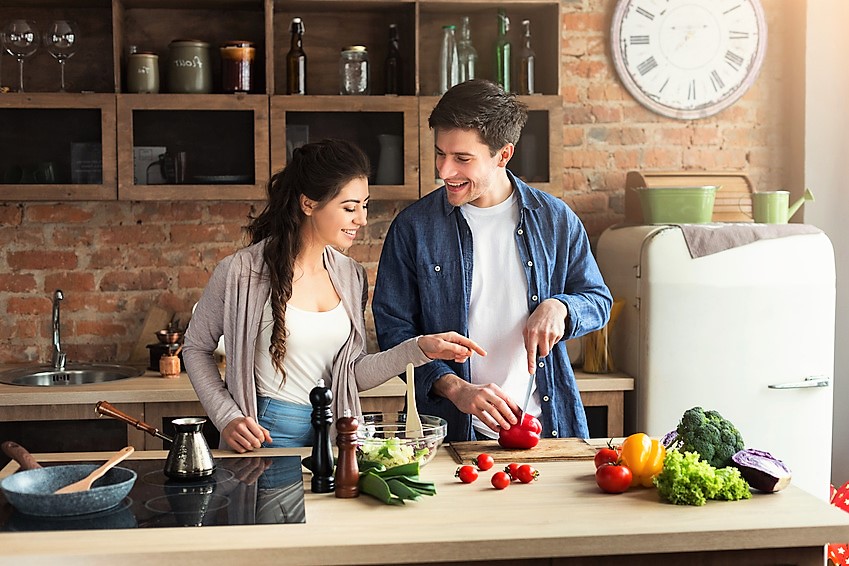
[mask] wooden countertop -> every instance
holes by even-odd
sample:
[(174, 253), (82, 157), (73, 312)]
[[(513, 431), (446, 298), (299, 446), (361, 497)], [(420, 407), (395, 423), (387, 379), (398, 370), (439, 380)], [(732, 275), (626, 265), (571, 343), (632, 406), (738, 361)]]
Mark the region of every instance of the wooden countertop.
[[(490, 562), (559, 557), (595, 557), (565, 564), (613, 563), (602, 555), (631, 555), (615, 563), (639, 564), (682, 563), (678, 557), (650, 553), (695, 553), (699, 564), (707, 564), (720, 552), (718, 564), (740, 563), (742, 548), (757, 554), (756, 563), (775, 563), (781, 556), (792, 562), (796, 552), (804, 552), (806, 564), (824, 563), (823, 544), (849, 540), (849, 515), (794, 487), (775, 494), (755, 494), (751, 500), (735, 502), (710, 502), (704, 507), (676, 506), (660, 502), (654, 489), (634, 489), (620, 495), (603, 494), (595, 486), (591, 462), (539, 462), (540, 480), (529, 485), (515, 484), (500, 492), (490, 487), (488, 471), (475, 484), (463, 485), (453, 476), (456, 465), (443, 448), (421, 474), (436, 483), (438, 495), (399, 507), (384, 505), (365, 495), (355, 499), (337, 499), (331, 494), (312, 494), (306, 482), (306, 524), (211, 527), (188, 531), (183, 528), (134, 529), (110, 531), (0, 533), (0, 558), (17, 565), (70, 563), (132, 566), (161, 563), (200, 564), (205, 566), (266, 563), (351, 564), (473, 560)], [(41, 462), (105, 458), (96, 454), (57, 454), (36, 456)], [(255, 455), (306, 454), (308, 449), (264, 449)], [(163, 458), (166, 452), (137, 452), (133, 458)], [(0, 476), (8, 475), (17, 464), (12, 463), (0, 472)], [(216, 451), (216, 458), (234, 455)]]
[[(0, 384), (0, 407), (51, 404), (61, 405), (92, 404), (105, 398), (113, 403), (176, 402), (197, 401), (197, 397), (186, 374), (182, 373), (179, 378), (171, 379), (162, 378), (157, 372), (148, 370), (143, 376), (98, 384), (46, 387), (19, 386)], [(633, 389), (633, 378), (624, 374), (588, 374), (576, 371), (577, 380), (580, 391), (624, 391)], [(406, 390), (404, 382), (399, 377), (395, 377), (374, 388), (360, 393), (364, 397), (404, 397)]]

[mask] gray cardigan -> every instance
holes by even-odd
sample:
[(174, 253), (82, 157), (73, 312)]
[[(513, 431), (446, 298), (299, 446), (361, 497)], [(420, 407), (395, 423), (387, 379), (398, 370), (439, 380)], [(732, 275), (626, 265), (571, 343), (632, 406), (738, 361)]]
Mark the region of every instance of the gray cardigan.
[[(205, 289), (185, 334), (183, 358), (188, 375), (202, 405), (215, 426), (221, 430), (236, 417), (247, 416), (257, 419), (256, 388), (254, 376), (254, 352), (264, 305), (271, 291), (263, 257), (264, 241), (242, 249), (221, 261), (214, 271)], [(333, 363), (330, 387), (332, 391), (334, 420), (342, 416), (344, 410), (350, 409), (352, 415), (362, 415), (358, 391), (372, 388), (403, 372), (408, 362), (418, 366), (431, 361), (417, 345), (416, 338), (412, 338), (387, 351), (374, 354), (367, 354), (364, 312), (368, 296), (367, 274), (362, 265), (332, 248), (326, 247), (323, 258), (333, 285), (352, 323), (351, 333)], [(222, 334), (227, 355), (225, 374), (223, 381), (213, 355)], [(223, 438), (219, 447), (227, 448)]]

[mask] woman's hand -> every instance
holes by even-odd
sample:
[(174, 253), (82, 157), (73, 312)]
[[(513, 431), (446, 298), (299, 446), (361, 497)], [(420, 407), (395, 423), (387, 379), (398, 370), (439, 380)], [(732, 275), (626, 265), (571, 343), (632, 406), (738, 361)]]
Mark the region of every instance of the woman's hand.
[(475, 352), (482, 356), (486, 356), (486, 351), (476, 343), (470, 339), (458, 333), (452, 331), (449, 332), (420, 336), (417, 341), (418, 345), (428, 358), (435, 359), (453, 360), (459, 363), (463, 363)]
[(261, 426), (252, 417), (237, 417), (228, 423), (221, 432), (221, 434), (228, 446), (238, 453), (242, 453), (253, 450), (261, 447), (263, 442), (273, 442), (269, 431)]

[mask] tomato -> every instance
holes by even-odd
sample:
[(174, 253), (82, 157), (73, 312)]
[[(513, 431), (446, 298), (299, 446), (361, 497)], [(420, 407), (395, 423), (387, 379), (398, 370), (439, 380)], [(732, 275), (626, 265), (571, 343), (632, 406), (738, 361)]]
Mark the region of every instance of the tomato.
[(511, 478), (515, 480), (517, 479), (519, 464), (513, 462), (504, 468), (504, 472), (508, 474)]
[(501, 490), (506, 488), (511, 482), (511, 478), (507, 473), (502, 471), (498, 471), (493, 475), (491, 479), (491, 483), (495, 489)]
[(608, 442), (607, 448), (601, 448), (596, 454), (594, 458), (594, 463), (596, 468), (607, 463), (616, 463), (620, 457), (619, 447), (615, 448), (612, 445), (612, 440)]
[(650, 488), (653, 484), (652, 478), (662, 471), (666, 452), (665, 447), (657, 439), (653, 439), (643, 433), (636, 433), (626, 438), (621, 447), (621, 453), (622, 463), (632, 471), (632, 485), (640, 485)]
[(625, 491), (630, 487), (632, 479), (632, 474), (630, 469), (626, 466), (615, 464), (602, 464), (596, 471), (595, 476), (597, 484), (604, 492), (611, 493), (621, 493)]
[(494, 461), (493, 457), (485, 453), (481, 453), (483, 454), (478, 455), (475, 461), (478, 469), (482, 471), (486, 471), (490, 469), (494, 466)]
[(530, 483), (538, 478), (539, 473), (536, 469), (531, 466), (527, 464), (524, 464), (519, 466), (517, 470), (516, 477), (520, 482), (525, 484)]
[(478, 470), (474, 466), (468, 465), (465, 465), (458, 467), (455, 473), (455, 477), (457, 477), (464, 483), (471, 483), (475, 481), (478, 477)]

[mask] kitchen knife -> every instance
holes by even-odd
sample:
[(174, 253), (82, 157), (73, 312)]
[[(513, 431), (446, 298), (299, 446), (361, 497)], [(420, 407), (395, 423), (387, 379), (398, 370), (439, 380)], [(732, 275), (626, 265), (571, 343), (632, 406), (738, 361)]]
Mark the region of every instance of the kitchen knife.
[(534, 382), (535, 374), (529, 374), (529, 381), (527, 390), (522, 408), (519, 419), (519, 426), (523, 421), (524, 415), (526, 411), (531, 395), (533, 387)]

